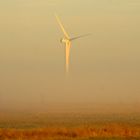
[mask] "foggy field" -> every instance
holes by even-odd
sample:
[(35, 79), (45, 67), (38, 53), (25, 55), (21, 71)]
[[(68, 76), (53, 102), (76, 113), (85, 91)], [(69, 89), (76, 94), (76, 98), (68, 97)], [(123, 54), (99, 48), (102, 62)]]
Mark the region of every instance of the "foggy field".
[(140, 140), (140, 0), (0, 0), (0, 93), (0, 140)]
[(122, 114), (118, 115), (114, 114), (115, 115), (105, 114), (78, 114), (74, 113), (62, 114), (35, 114), (17, 115), (13, 113), (12, 115), (7, 114), (4, 119), (4, 115), (1, 115), (0, 120), (0, 140), (55, 140), (108, 140), (139, 140), (140, 138), (140, 115), (138, 114)]

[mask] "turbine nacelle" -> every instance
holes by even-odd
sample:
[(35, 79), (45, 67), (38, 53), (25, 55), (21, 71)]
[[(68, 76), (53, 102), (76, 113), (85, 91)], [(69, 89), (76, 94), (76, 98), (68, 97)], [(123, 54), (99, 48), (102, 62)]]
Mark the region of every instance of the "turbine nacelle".
[(64, 38), (60, 39), (61, 44), (62, 43), (66, 43), (65, 44), (69, 42), (70, 41), (66, 38)]

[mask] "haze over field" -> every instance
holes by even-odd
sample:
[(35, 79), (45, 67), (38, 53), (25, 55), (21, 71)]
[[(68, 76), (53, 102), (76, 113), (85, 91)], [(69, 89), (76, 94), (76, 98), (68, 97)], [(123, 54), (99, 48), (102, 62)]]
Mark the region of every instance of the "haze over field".
[[(46, 109), (58, 107), (59, 109), (63, 109), (63, 106), (74, 109), (76, 107), (82, 110), (82, 108), (92, 108), (97, 109), (102, 107), (112, 109), (115, 107), (121, 109), (122, 107), (128, 111), (138, 110), (140, 103), (140, 20), (140, 0), (68, 0), (5, 0), (1, 0), (0, 3), (0, 84), (0, 109), (27, 109), (32, 108), (37, 109), (46, 108)], [(72, 43), (70, 62), (70, 67), (68, 76), (65, 75), (65, 61), (64, 48), (60, 42), (60, 40), (63, 36), (55, 20), (54, 13), (58, 14), (71, 37), (87, 33), (92, 33), (92, 36), (77, 40)]]

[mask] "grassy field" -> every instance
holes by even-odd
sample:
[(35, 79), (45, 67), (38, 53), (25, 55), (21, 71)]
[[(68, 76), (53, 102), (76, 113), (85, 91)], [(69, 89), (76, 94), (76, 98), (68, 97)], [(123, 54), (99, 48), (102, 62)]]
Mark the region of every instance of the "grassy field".
[(9, 115), (1, 115), (0, 120), (0, 140), (140, 140), (140, 115), (138, 114), (104, 114), (82, 114), (70, 113), (68, 114), (41, 114), (35, 115), (31, 114), (25, 115), (20, 115), (12, 114), (9, 118)]

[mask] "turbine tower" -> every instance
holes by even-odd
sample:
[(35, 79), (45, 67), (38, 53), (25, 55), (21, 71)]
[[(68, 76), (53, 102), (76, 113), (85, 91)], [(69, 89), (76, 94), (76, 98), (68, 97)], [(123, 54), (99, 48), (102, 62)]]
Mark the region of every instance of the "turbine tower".
[(70, 55), (71, 41), (76, 40), (76, 39), (90, 35), (91, 34), (87, 34), (79, 36), (72, 38), (70, 38), (70, 37), (64, 28), (64, 25), (63, 27), (62, 23), (57, 15), (55, 14), (56, 19), (64, 35), (64, 36), (60, 41), (60, 42), (65, 44), (65, 55), (66, 63), (65, 61), (66, 65), (65, 63), (66, 67), (66, 72), (70, 71), (69, 70), (69, 59)]

